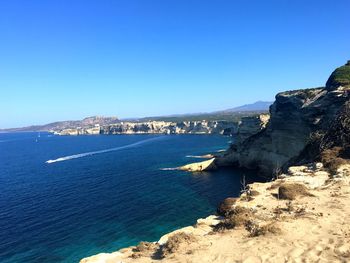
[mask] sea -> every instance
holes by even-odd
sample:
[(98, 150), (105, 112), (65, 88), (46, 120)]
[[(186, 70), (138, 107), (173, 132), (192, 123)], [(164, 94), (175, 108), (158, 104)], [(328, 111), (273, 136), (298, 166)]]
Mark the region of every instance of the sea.
[(0, 133), (0, 263), (25, 262), (76, 262), (85, 257), (104, 252), (114, 252), (121, 248), (134, 245), (141, 241), (156, 241), (163, 235), (178, 228), (194, 224), (197, 219), (215, 213), (217, 205), (226, 197), (238, 196), (242, 188), (242, 178), (249, 182), (264, 180), (253, 172), (230, 168), (221, 169), (213, 172), (192, 173), (170, 169), (192, 162), (201, 161), (196, 156), (215, 152), (228, 148), (232, 137), (208, 135), (108, 135), (74, 136), (56, 136), (50, 133), (25, 132), (21, 133)]

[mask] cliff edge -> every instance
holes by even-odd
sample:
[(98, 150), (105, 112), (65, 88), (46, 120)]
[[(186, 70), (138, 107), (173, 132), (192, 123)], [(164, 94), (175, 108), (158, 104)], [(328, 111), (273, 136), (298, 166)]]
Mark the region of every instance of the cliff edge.
[[(265, 128), (253, 135), (246, 138), (237, 144), (233, 144), (223, 155), (218, 157), (216, 161), (219, 166), (238, 166), (258, 170), (269, 177), (273, 173), (277, 173), (282, 169), (299, 162), (303, 161), (313, 161), (309, 158), (317, 159), (322, 149), (317, 152), (316, 147), (320, 148), (322, 138), (328, 131), (337, 122), (337, 118), (344, 108), (350, 97), (350, 62), (332, 72), (325, 87), (282, 92), (276, 95), (276, 100), (270, 108), (270, 119)], [(311, 148), (313, 144), (314, 151), (307, 157), (306, 150)]]

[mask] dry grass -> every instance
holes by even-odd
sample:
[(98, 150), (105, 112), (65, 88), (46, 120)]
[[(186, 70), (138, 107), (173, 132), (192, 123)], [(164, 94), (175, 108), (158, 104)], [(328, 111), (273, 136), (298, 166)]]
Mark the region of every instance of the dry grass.
[(269, 223), (261, 226), (256, 222), (252, 220), (250, 220), (245, 223), (245, 229), (249, 232), (249, 236), (251, 237), (255, 237), (265, 235), (269, 233), (274, 234), (279, 234), (281, 233), (281, 229), (278, 227), (277, 227), (275, 223)]
[(249, 202), (255, 199), (253, 198), (257, 196), (260, 194), (259, 192), (255, 190), (250, 190), (249, 188), (241, 195), (240, 200)]
[(348, 163), (348, 161), (340, 157), (343, 153), (344, 149), (341, 147), (333, 147), (333, 148), (325, 150), (321, 153), (321, 160), (325, 167), (326, 168), (332, 173), (330, 174), (336, 174), (337, 172), (337, 170), (340, 166)]
[(327, 167), (332, 174), (336, 174), (338, 169), (340, 166), (348, 163), (345, 159), (337, 157), (338, 158), (334, 158), (329, 164), (328, 167)]
[(296, 206), (291, 202), (293, 201), (289, 201), (286, 203), (286, 207), (282, 207), (278, 206), (273, 210), (274, 215), (275, 213), (276, 218), (280, 218), (283, 213), (285, 212), (295, 217), (295, 218), (303, 216), (306, 214), (306, 207)]
[(160, 256), (163, 258), (168, 256), (180, 250), (181, 244), (189, 244), (196, 241), (196, 239), (192, 234), (188, 234), (183, 232), (179, 232), (169, 237), (167, 243), (162, 246), (160, 250)]
[(226, 198), (219, 206), (217, 209), (217, 213), (222, 216), (226, 216), (232, 211), (233, 207), (237, 200), (237, 198)]
[(228, 229), (232, 229), (243, 225), (248, 221), (252, 219), (254, 216), (253, 212), (250, 209), (239, 206), (237, 206), (228, 214), (226, 215), (225, 219), (214, 227), (214, 231), (223, 231)]
[(278, 181), (274, 183), (273, 183), (268, 187), (265, 189), (270, 191), (271, 190), (277, 189), (283, 182), (284, 181)]
[(307, 189), (303, 184), (293, 183), (283, 183), (278, 189), (278, 198), (288, 200), (293, 200), (297, 198), (295, 197), (302, 196), (313, 196)]
[(254, 190), (250, 190), (249, 195), (252, 196), (258, 196), (260, 193), (258, 191)]
[(152, 254), (158, 249), (159, 245), (156, 244), (151, 242), (147, 242), (141, 241), (132, 251), (134, 252), (131, 255), (132, 258), (138, 258), (144, 256), (148, 256), (151, 254)]

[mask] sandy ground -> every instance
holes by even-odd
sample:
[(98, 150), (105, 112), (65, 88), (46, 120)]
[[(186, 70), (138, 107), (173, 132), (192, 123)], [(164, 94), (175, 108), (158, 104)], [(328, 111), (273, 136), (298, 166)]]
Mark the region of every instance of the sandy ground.
[[(223, 219), (216, 216), (211, 216), (206, 219), (200, 219), (195, 226), (184, 228), (168, 234), (161, 238), (155, 248), (135, 254), (135, 247), (126, 248), (114, 253), (104, 253), (80, 260), (84, 263), (157, 262), (242, 262), (247, 263), (254, 262), (350, 262), (350, 194), (350, 170), (347, 165), (339, 169), (336, 177), (329, 179), (329, 174), (320, 168), (290, 167), (288, 175), (282, 175), (280, 179), (267, 183), (255, 183), (249, 186), (253, 190), (260, 193), (251, 200), (244, 195), (234, 205), (251, 209), (259, 225), (272, 224), (280, 229), (280, 233), (269, 233), (252, 238), (244, 226), (218, 232), (213, 231), (213, 226)], [(195, 241), (181, 243), (175, 252), (168, 255), (164, 258), (157, 258), (156, 253), (158, 248), (167, 242), (168, 237), (180, 232), (192, 233)], [(277, 194), (279, 185), (287, 182), (304, 184), (313, 196), (300, 196), (293, 200), (281, 200)]]

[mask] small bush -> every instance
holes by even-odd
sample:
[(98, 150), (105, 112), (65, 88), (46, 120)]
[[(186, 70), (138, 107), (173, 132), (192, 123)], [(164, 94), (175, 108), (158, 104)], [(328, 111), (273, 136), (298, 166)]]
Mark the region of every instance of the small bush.
[(133, 258), (138, 258), (142, 256), (147, 256), (151, 253), (155, 252), (158, 247), (159, 246), (154, 243), (150, 242), (146, 242), (142, 241), (131, 251), (135, 252), (130, 256)]
[(293, 200), (297, 197), (300, 196), (312, 196), (304, 185), (295, 183), (284, 183), (286, 184), (282, 184), (278, 189), (278, 196), (280, 199)]
[(287, 201), (286, 208), (285, 210), (290, 213), (294, 211), (295, 208), (294, 207), (292, 201), (289, 201), (288, 203)]
[(249, 202), (253, 200), (254, 200), (254, 196), (256, 196), (260, 194), (259, 192), (255, 190), (251, 190), (249, 187), (245, 192), (243, 192), (240, 198), (240, 200), (246, 201)]
[(254, 190), (250, 190), (249, 195), (252, 196), (258, 196), (260, 193), (258, 191)]
[(227, 215), (226, 215), (225, 219), (214, 227), (214, 231), (223, 231), (228, 229), (232, 229), (243, 225), (249, 220), (250, 220), (254, 217), (253, 213), (250, 209), (239, 206), (237, 206)]
[(347, 164), (347, 161), (342, 158), (336, 157), (338, 158), (334, 158), (328, 165), (328, 167), (327, 167), (332, 174), (336, 174), (338, 169), (341, 165)]
[(161, 247), (160, 254), (162, 258), (163, 258), (178, 251), (180, 247), (181, 244), (186, 243), (188, 244), (196, 241), (196, 239), (192, 234), (188, 234), (183, 232), (179, 232), (169, 237), (167, 242)]
[(324, 165), (332, 174), (336, 174), (338, 168), (342, 165), (347, 163), (348, 162), (344, 159), (340, 157), (343, 155), (348, 155), (348, 150), (347, 146), (344, 150), (342, 147), (333, 147), (333, 148), (325, 150), (321, 153), (321, 160)]
[(143, 252), (155, 249), (157, 245), (155, 243), (149, 242), (145, 242), (143, 241), (139, 243), (134, 249), (135, 252)]
[(278, 227), (273, 223), (271, 223), (261, 226), (257, 223), (252, 220), (248, 221), (247, 221), (245, 225), (245, 229), (249, 232), (249, 236), (251, 237), (255, 237), (268, 234), (268, 233), (277, 234), (281, 233), (281, 229)]
[(226, 198), (219, 206), (217, 209), (217, 213), (222, 216), (225, 216), (230, 213), (233, 208), (233, 206), (236, 202), (237, 198)]
[(306, 210), (305, 207), (295, 206), (293, 205), (292, 201), (288, 201), (285, 208), (279, 207), (279, 206), (274, 209), (274, 211), (273, 211), (276, 216), (280, 216), (281, 215), (285, 212), (287, 212), (290, 214), (294, 215), (295, 217), (299, 217), (304, 215), (306, 214)]
[(328, 163), (334, 158), (339, 156), (342, 149), (341, 147), (332, 147), (334, 148), (324, 150), (321, 154), (321, 161), (324, 163)]
[(268, 191), (276, 189), (283, 183), (280, 181), (273, 183), (268, 187), (267, 186), (266, 190), (270, 190)]

